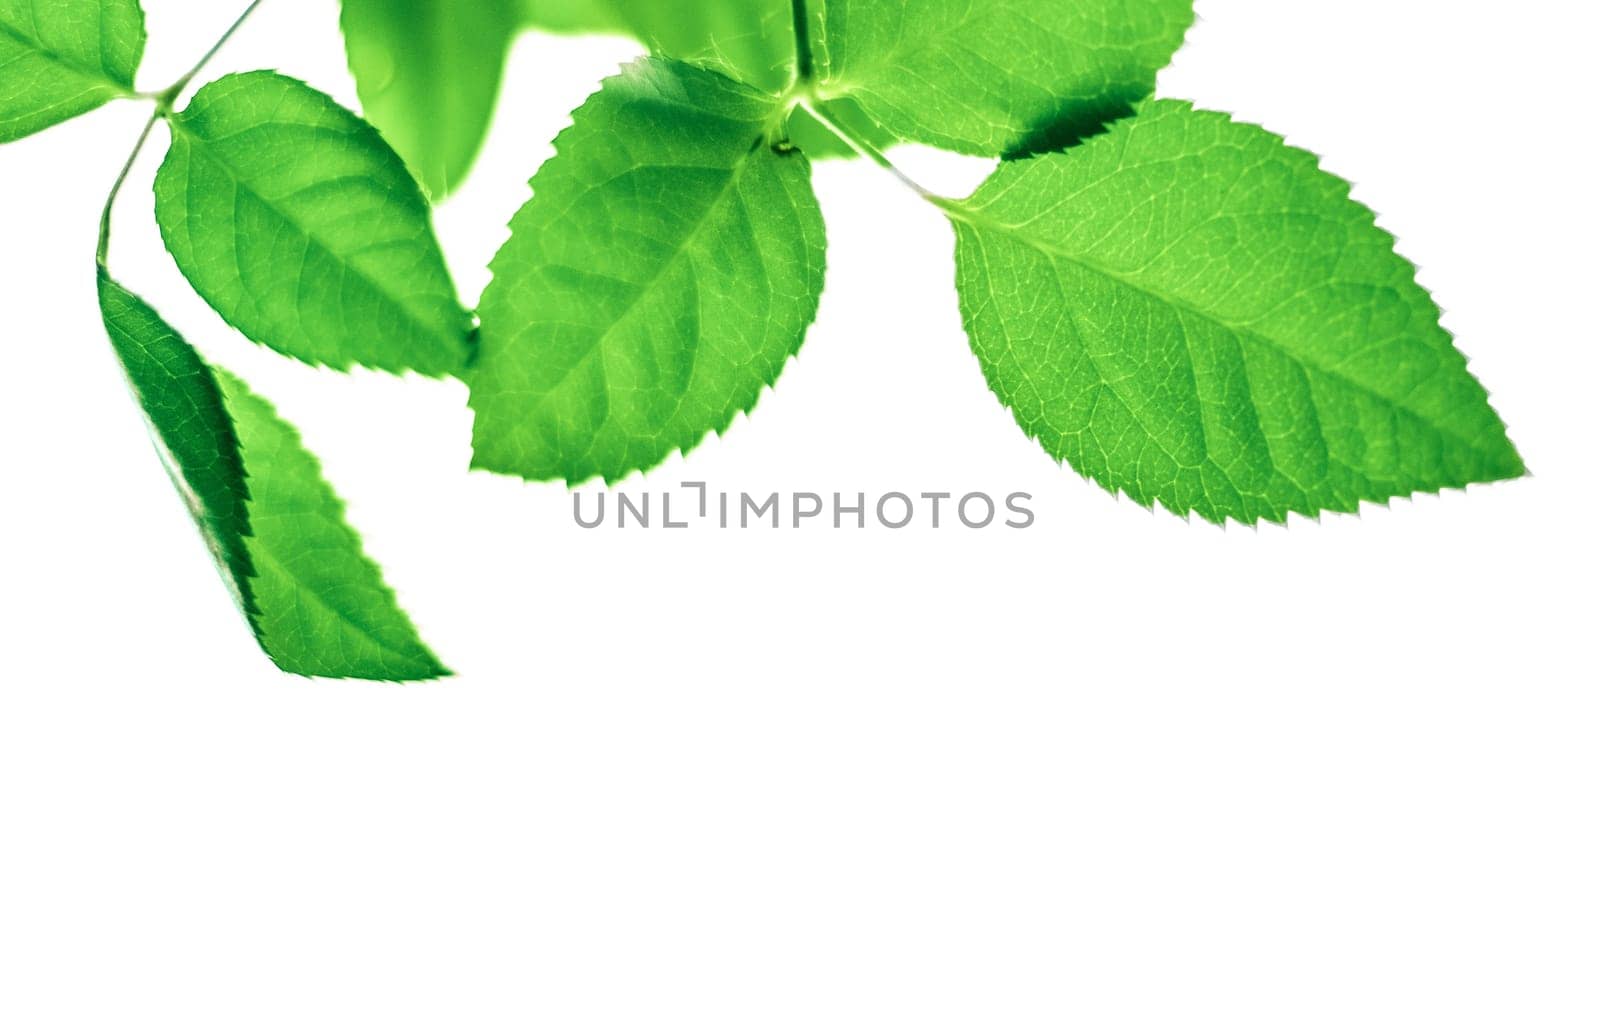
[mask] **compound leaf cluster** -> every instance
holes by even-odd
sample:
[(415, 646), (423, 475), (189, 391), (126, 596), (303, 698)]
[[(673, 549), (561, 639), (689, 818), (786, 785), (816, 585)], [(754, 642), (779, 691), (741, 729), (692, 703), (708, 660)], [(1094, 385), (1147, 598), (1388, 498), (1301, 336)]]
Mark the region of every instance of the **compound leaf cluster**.
[(522, 20), (517, 0), (344, 0), (341, 22), (350, 65), (365, 113), (413, 169), (428, 192), (438, 199), (447, 196), (467, 175), (488, 130), (510, 44)]
[[(534, 480), (622, 480), (723, 431), (775, 382), (817, 318), (827, 241), (810, 174), (813, 158), (856, 155), (901, 174), (886, 152), (897, 143), (919, 143), (996, 160), (994, 175), (967, 199), (943, 198), (909, 183), (954, 226), (960, 311), (981, 370), (1028, 437), (1108, 490), (1218, 523), (1273, 521), (1521, 475), (1524, 464), (1410, 266), (1343, 182), (1267, 131), (1151, 94), (1194, 17), (1190, 0), (826, 0), (343, 0), (342, 29), (366, 120), (306, 84), (268, 71), (224, 76), (178, 102), (206, 62), (161, 93), (133, 89), (146, 35), (138, 0), (0, 0), (0, 142), (19, 139), (120, 97), (152, 100), (172, 139), (155, 181), (156, 219), (165, 246), (196, 292), (245, 337), (309, 364), (458, 378), (470, 388), (475, 466)], [(99, 296), (107, 332), (174, 479), (264, 651), (284, 669), (310, 676), (416, 680), (446, 676), (344, 518), (344, 507), (292, 427), (239, 379), (210, 365), (146, 303), (109, 277), (110, 203), (101, 229)], [(431, 204), (460, 186), (484, 140), (511, 42), (523, 28), (631, 35), (653, 53), (600, 85), (533, 179), (475, 316), (462, 306), (433, 230)]]

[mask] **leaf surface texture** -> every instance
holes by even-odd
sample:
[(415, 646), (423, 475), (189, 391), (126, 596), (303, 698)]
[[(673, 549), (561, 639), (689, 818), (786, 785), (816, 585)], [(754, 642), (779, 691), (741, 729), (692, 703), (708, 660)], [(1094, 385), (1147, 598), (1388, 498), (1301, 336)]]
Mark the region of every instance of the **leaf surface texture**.
[(197, 292), (246, 337), (306, 362), (344, 369), (354, 365), (435, 376), (459, 372), (470, 353), (471, 319), (460, 303), (432, 228), (430, 208), (415, 179), (374, 128), (305, 84), (270, 72), (228, 76), (203, 88), (184, 111), (172, 118), (173, 144), (156, 178), (156, 213), (164, 243)]
[(608, 80), (579, 112), (532, 183), (534, 197), (512, 220), (512, 237), (493, 262), (494, 279), (483, 299), (480, 356), (470, 376), (476, 466), (531, 479), (614, 480), (662, 462), (673, 450), (687, 451), (713, 431), (720, 432), (776, 379), (814, 319), (823, 282), (825, 233), (803, 154), (776, 152), (766, 139), (779, 108), (771, 98), (710, 71), (653, 57)]
[(285, 670), (305, 676), (386, 680), (425, 680), (450, 675), (423, 643), (376, 564), (366, 556), (359, 535), (345, 522), (345, 506), (323, 477), (317, 459), (303, 446), (298, 432), (240, 380), (219, 368), (216, 373), (238, 436), (250, 493), (251, 557), (257, 572), (252, 589), (260, 611), (255, 623), (263, 649)]
[(282, 670), (307, 676), (385, 680), (430, 679), (449, 675), (425, 645), (344, 518), (344, 506), (322, 477), (318, 461), (303, 447), (297, 432), (238, 378), (209, 366), (149, 305), (100, 272), (100, 300), (107, 331), (168, 468), (263, 649)]
[(1176, 102), (1158, 101), (1074, 151), (1004, 164), (972, 198), (951, 208), (958, 238), (958, 283), (965, 322), (989, 383), (1026, 431), (1050, 453), (1111, 490), (1211, 520), (1281, 521), (1291, 512), (1354, 511), (1360, 503), (1519, 476), (1524, 465), (1441, 322), (1438, 308), (1366, 208), (1350, 200), (1348, 186), (1269, 132)]
[(1156, 73), (1170, 61), (1193, 20), (1192, 0), (827, 0), (810, 8), (821, 92), (826, 98), (846, 97), (900, 138), (976, 155), (1018, 154), (1057, 148), (1092, 133), (1153, 91)]
[(146, 40), (143, 12), (137, 0), (0, 0), (0, 143), (11, 142), (90, 111), (115, 98), (131, 94)]

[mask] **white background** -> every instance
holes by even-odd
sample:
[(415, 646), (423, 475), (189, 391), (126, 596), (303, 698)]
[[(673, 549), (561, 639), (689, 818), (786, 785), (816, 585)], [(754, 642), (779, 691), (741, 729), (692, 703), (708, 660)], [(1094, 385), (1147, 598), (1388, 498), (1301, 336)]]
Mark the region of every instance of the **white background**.
[[(665, 490), (689, 479), (736, 491), (1031, 491), (1040, 519), (1032, 531), (582, 532), (564, 491), (466, 471), (470, 422), (461, 385), (318, 373), (257, 350), (210, 316), (161, 252), (148, 211), (159, 144), (139, 167), (117, 220), (113, 268), (215, 358), (244, 373), (303, 429), (405, 603), (459, 678), (419, 687), (310, 682), (276, 673), (258, 656), (149, 447), (96, 319), (91, 259), (98, 206), (146, 111), (118, 106), (0, 151), (1, 422), (0, 533), (0, 1004), (7, 1007), (760, 1008), (1592, 1008), (1600, 1004), (1599, 710), (1594, 643), (1596, 280), (1592, 86), (1596, 14), (1568, 0), (1497, 5), (1391, 0), (1202, 0), (1202, 20), (1160, 90), (1280, 131), (1350, 179), (1417, 262), (1537, 477), (1285, 528), (1215, 530), (1117, 501), (1045, 459), (989, 395), (958, 324), (949, 227), (878, 171), (858, 164), (817, 169), (831, 239), (829, 291), (805, 350), (751, 419), (630, 488)], [(469, 300), (565, 114), (634, 49), (625, 42), (528, 38), (518, 46), (495, 136), (473, 183), (439, 214), (442, 237)], [(352, 102), (331, 0), (273, 0), (214, 68), (279, 67)], [(236, 4), (147, 0), (152, 41), (142, 85), (164, 86), (221, 32)], [(958, 194), (983, 168), (904, 151), (912, 170)]]

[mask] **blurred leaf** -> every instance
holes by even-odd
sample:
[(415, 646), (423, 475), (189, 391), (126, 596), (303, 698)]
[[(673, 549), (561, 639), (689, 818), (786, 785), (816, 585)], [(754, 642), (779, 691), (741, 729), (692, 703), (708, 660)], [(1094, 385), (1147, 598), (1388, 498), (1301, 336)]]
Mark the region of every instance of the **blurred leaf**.
[(448, 0), (343, 0), (342, 24), (350, 67), (356, 80), (365, 115), (405, 159), (434, 199), (443, 199), (462, 182), (481, 148), (498, 97), (506, 56), (519, 24), (516, 0), (477, 0), (468, 4)]

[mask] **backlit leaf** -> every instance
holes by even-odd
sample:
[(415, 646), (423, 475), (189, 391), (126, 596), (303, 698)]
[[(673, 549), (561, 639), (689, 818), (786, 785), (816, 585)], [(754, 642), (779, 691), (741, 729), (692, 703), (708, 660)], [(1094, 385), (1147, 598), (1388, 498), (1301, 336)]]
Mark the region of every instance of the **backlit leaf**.
[(352, 365), (435, 376), (459, 372), (470, 352), (471, 319), (460, 304), (432, 229), (430, 209), (415, 179), (374, 128), (306, 85), (270, 72), (228, 76), (201, 89), (186, 109), (172, 118), (173, 145), (156, 178), (156, 214), (165, 244), (194, 288), (229, 322), (249, 338), (304, 361), (344, 369)]
[(1004, 164), (973, 197), (950, 208), (959, 240), (958, 286), (971, 341), (993, 390), (1048, 452), (1113, 491), (1212, 520), (1282, 520), (1291, 512), (1354, 511), (1361, 502), (1517, 477), (1524, 467), (1486, 396), (1440, 323), (1439, 311), (1368, 210), (1350, 199), (1347, 184), (1319, 170), (1314, 158), (1261, 129), (1163, 100), (1073, 151)]
[[(783, 93), (794, 81), (797, 57), (793, 9), (789, 0), (523, 0), (527, 18), (532, 26), (554, 32), (614, 34), (634, 37), (656, 54), (710, 68), (772, 95)], [(796, 108), (787, 127), (790, 140), (812, 159), (853, 156), (853, 150), (802, 108)], [(846, 121), (862, 139), (880, 148), (893, 145), (895, 138), (858, 110), (851, 98), (822, 103), (829, 113)]]
[(853, 98), (865, 112), (898, 137), (976, 155), (1014, 154), (1053, 149), (1090, 134), (1152, 92), (1157, 72), (1169, 62), (1193, 20), (1192, 0), (829, 0), (811, 3), (813, 45), (817, 55), (820, 94), (827, 98)]
[(307, 676), (385, 680), (433, 679), (449, 674), (423, 643), (344, 517), (344, 506), (323, 479), (316, 459), (302, 446), (298, 434), (240, 380), (210, 366), (149, 305), (100, 272), (100, 300), (107, 331), (168, 468), (262, 648), (282, 670)]
[(0, 0), (0, 143), (14, 141), (94, 109), (111, 100), (131, 94), (145, 44), (144, 16), (138, 0)]
[(711, 71), (649, 58), (608, 81), (582, 108), (533, 182), (534, 197), (512, 221), (512, 237), (493, 262), (495, 277), (483, 299), (481, 355), (469, 378), (475, 412), (475, 465), (532, 479), (613, 480), (658, 464), (674, 450), (686, 451), (751, 407), (796, 352), (816, 312), (823, 281), (824, 231), (803, 154), (775, 151), (769, 140), (782, 107), (770, 98)]

